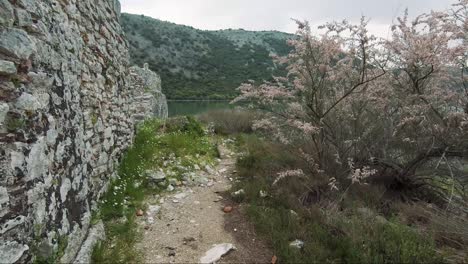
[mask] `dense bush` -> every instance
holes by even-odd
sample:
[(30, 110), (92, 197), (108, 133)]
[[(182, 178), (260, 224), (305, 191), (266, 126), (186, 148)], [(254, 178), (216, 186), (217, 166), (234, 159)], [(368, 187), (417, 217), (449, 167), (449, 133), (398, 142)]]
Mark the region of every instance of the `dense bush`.
[(219, 109), (205, 112), (199, 115), (198, 119), (204, 123), (213, 125), (214, 131), (217, 134), (224, 135), (228, 135), (242, 133), (251, 133), (253, 132), (252, 128), (254, 120), (256, 120), (260, 114), (257, 112), (241, 109)]
[[(380, 191), (371, 186), (353, 186), (347, 192), (338, 194), (309, 190), (302, 179), (294, 178), (274, 185), (277, 172), (291, 168), (302, 168), (307, 165), (289, 146), (273, 142), (255, 135), (239, 135), (237, 138), (238, 150), (243, 151), (238, 159), (236, 167), (240, 181), (233, 187), (232, 191), (244, 190), (243, 195), (234, 197), (237, 201), (246, 203), (246, 213), (256, 226), (256, 231), (270, 243), (281, 262), (292, 263), (444, 263), (444, 256), (436, 250), (433, 232), (422, 232), (409, 226), (394, 213), (390, 213), (387, 221), (379, 212), (385, 208), (384, 201)], [(300, 250), (288, 245), (297, 238), (304, 242), (304, 248)], [(260, 196), (261, 192), (267, 193), (267, 197)]]

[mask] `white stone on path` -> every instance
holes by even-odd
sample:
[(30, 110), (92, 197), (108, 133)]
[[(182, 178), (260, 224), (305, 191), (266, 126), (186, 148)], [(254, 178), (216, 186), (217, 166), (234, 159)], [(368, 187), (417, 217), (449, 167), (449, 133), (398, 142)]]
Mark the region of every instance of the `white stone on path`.
[(187, 197), (189, 195), (186, 193), (179, 193), (173, 196), (175, 199), (181, 200)]
[(207, 251), (203, 257), (201, 257), (199, 262), (208, 264), (210, 263), (214, 263), (221, 259), (222, 256), (226, 255), (230, 251), (235, 249), (234, 245), (229, 243), (223, 243), (225, 244), (220, 244), (214, 245), (211, 249)]

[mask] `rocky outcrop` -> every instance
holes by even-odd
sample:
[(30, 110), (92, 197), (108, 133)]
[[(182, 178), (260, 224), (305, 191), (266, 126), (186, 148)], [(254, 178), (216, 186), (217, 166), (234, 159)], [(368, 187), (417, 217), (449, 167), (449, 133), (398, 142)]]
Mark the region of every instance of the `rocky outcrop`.
[(116, 176), (115, 169), (124, 151), (132, 142), (134, 134), (134, 123), (132, 115), (133, 92), (129, 75), (127, 43), (119, 23), (120, 5), (117, 0), (0, 0), (0, 262), (28, 262), (43, 259), (71, 262), (75, 259), (88, 235), (91, 223), (91, 212), (106, 188), (111, 178)]
[(155, 73), (148, 68), (148, 64), (144, 64), (143, 68), (136, 66), (131, 67), (129, 76), (133, 94), (132, 95), (133, 101), (131, 105), (133, 116), (133, 121), (138, 122), (150, 117), (155, 117), (164, 119), (168, 117), (168, 109), (166, 97), (162, 92), (161, 85), (161, 78)]

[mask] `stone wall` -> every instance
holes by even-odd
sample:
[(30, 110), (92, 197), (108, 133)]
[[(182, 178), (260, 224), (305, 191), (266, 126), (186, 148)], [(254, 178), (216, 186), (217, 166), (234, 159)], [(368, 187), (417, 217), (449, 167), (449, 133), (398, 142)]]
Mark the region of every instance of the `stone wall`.
[(69, 262), (74, 260), (87, 236), (91, 221), (91, 210), (96, 207), (96, 202), (106, 189), (110, 179), (115, 176), (115, 169), (124, 150), (132, 143), (134, 132), (131, 83), (129, 77), (127, 44), (119, 23), (120, 6), (117, 0), (0, 0), (0, 262), (29, 262), (38, 257), (45, 259), (57, 258), (59, 253), (62, 262)]
[(136, 66), (131, 67), (129, 77), (132, 89), (132, 104), (131, 104), (134, 122), (138, 122), (150, 117), (156, 117), (164, 119), (168, 117), (168, 109), (166, 97), (162, 92), (161, 85), (161, 80), (160, 76), (150, 70), (147, 63), (143, 68)]

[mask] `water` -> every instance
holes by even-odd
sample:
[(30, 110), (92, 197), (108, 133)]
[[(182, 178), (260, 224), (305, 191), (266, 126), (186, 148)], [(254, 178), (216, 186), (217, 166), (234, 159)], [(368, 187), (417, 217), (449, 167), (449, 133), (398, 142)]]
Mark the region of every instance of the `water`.
[(223, 109), (230, 109), (235, 107), (229, 104), (229, 101), (173, 101), (169, 100), (168, 103), (169, 116), (172, 117), (174, 116), (193, 115), (201, 114), (210, 110)]

